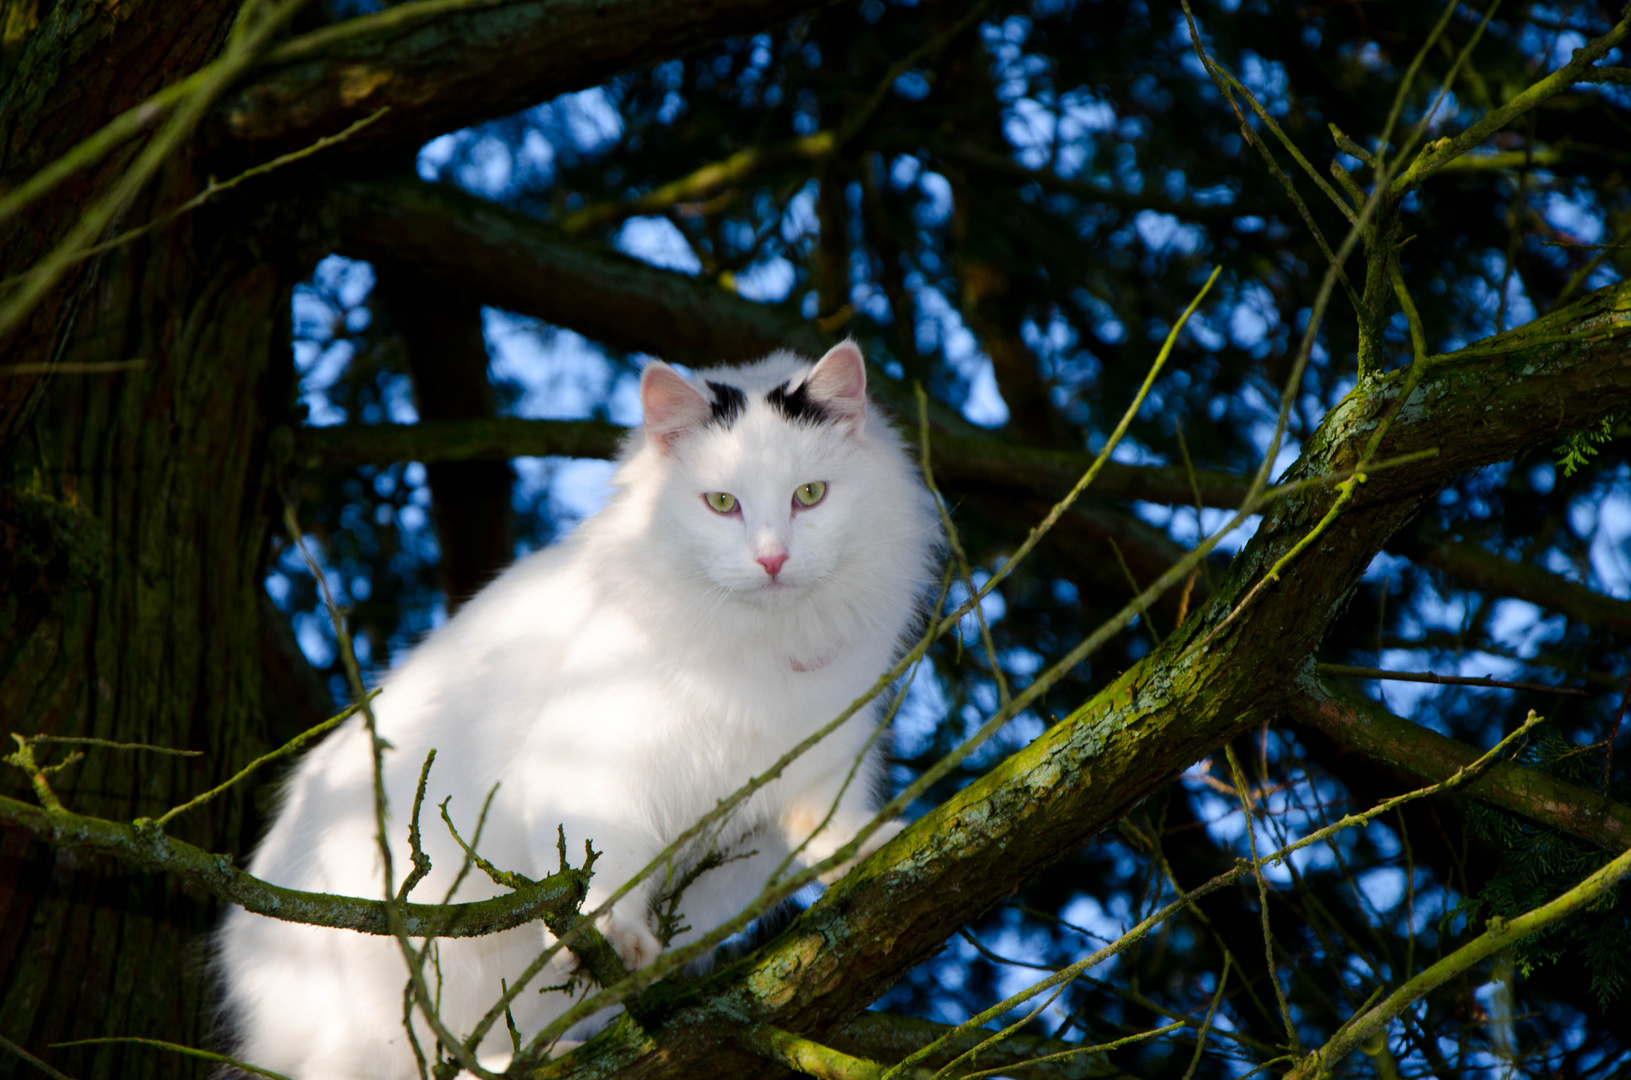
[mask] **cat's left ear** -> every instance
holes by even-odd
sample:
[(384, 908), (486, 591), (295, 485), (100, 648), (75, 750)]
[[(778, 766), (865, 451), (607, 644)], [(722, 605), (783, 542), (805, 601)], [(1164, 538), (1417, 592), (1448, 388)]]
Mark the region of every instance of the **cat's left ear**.
[(846, 340), (828, 351), (814, 367), (805, 382), (809, 397), (845, 421), (852, 433), (859, 429), (866, 416), (866, 375), (864, 358), (858, 346), (852, 340)]
[(651, 444), (663, 455), (673, 454), (673, 441), (686, 432), (702, 426), (710, 416), (710, 405), (699, 390), (686, 378), (667, 364), (653, 359), (641, 373), (640, 394), (646, 434)]

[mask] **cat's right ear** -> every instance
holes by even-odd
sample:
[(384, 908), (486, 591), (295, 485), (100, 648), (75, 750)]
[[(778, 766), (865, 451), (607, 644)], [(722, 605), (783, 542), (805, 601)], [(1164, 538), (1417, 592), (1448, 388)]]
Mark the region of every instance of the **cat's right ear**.
[(673, 443), (679, 436), (704, 424), (710, 416), (710, 404), (700, 391), (680, 373), (662, 361), (652, 360), (644, 369), (641, 376), (640, 393), (646, 435), (652, 446), (665, 456), (673, 453)]

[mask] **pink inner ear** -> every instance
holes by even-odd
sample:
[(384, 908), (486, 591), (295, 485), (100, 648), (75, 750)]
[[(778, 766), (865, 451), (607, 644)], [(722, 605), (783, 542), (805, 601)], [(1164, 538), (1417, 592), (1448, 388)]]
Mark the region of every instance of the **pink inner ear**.
[(704, 423), (709, 415), (709, 404), (702, 394), (683, 376), (662, 361), (652, 361), (642, 372), (640, 396), (648, 438), (665, 454), (670, 452), (673, 440), (679, 435)]
[(865, 389), (866, 381), (864, 358), (855, 342), (846, 340), (828, 351), (812, 370), (806, 382), (811, 397), (844, 415), (857, 420), (865, 415), (866, 405)]

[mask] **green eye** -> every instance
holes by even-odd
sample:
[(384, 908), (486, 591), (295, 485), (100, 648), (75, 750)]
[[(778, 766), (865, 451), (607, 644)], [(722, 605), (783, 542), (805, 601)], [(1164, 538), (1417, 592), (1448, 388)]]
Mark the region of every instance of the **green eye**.
[(824, 481), (815, 481), (803, 485), (795, 490), (794, 497), (798, 504), (805, 507), (812, 507), (821, 501), (825, 494), (827, 486)]
[(720, 514), (730, 514), (736, 509), (738, 501), (734, 495), (723, 492), (710, 492), (704, 494), (704, 498), (711, 509)]

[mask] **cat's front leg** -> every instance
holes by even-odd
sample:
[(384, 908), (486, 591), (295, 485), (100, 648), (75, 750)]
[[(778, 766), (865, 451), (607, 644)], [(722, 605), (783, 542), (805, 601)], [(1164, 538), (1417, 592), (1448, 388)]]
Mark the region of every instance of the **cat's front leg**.
[[(595, 920), (596, 928), (617, 953), (625, 969), (635, 971), (650, 965), (663, 949), (651, 924), (650, 901), (653, 886), (649, 879), (639, 883)], [(591, 912), (603, 905), (616, 889), (631, 878), (658, 853), (651, 841), (609, 829), (610, 835), (594, 869), (594, 878), (582, 906), (582, 911)], [(564, 950), (555, 957), (555, 965), (569, 975), (583, 966), (577, 958)], [(555, 940), (546, 933), (547, 942)]]
[[(663, 948), (646, 918), (633, 916), (621, 910), (626, 905), (622, 901), (595, 920), (595, 927), (617, 953), (625, 969), (631, 971), (640, 970), (653, 962)], [(555, 954), (552, 962), (558, 971), (567, 976), (578, 974), (584, 963), (569, 947)], [(545, 947), (552, 946), (557, 939), (547, 929), (544, 933)]]
[(617, 952), (627, 970), (636, 971), (650, 965), (663, 948), (649, 924), (648, 904), (642, 891), (637, 890), (640, 896), (638, 904), (630, 903), (637, 896), (633, 892), (596, 920), (596, 927)]

